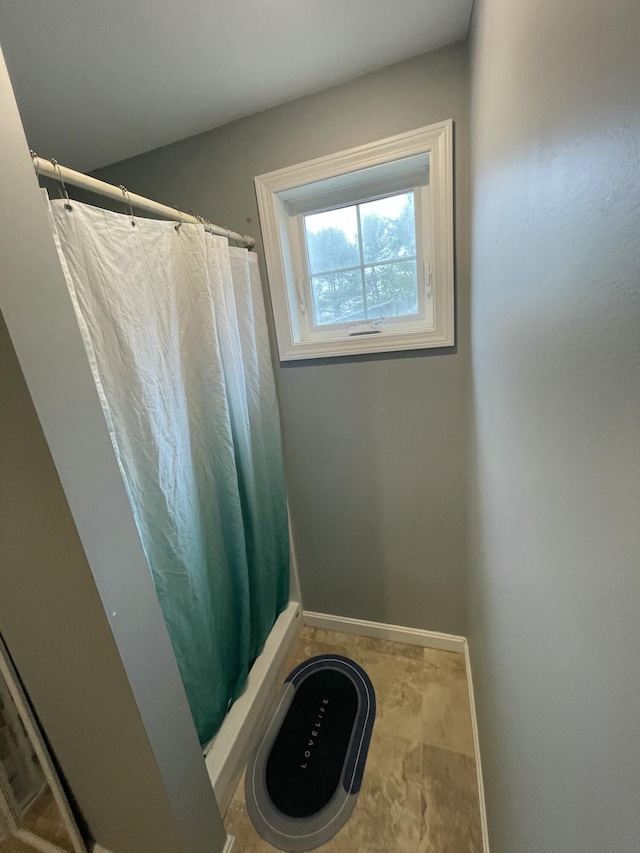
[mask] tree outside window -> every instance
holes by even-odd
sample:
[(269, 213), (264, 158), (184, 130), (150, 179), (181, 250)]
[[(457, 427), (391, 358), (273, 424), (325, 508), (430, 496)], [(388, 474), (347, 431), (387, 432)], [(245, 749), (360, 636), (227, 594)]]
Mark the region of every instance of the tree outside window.
[(317, 325), (412, 315), (418, 311), (414, 198), (413, 191), (306, 216), (305, 227), (315, 321)]

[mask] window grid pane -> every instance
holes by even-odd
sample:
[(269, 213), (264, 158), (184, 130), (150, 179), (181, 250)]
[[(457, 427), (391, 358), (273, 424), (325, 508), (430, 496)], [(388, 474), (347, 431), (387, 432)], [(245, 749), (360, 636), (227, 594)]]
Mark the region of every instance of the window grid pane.
[(416, 255), (414, 192), (406, 192), (392, 197), (360, 203), (360, 218), (363, 248), (363, 258), (365, 264), (375, 263), (395, 257)]
[[(416, 260), (416, 255), (399, 255), (401, 256), (394, 257), (380, 261), (371, 262), (367, 262), (363, 265), (365, 269), (369, 267), (396, 263), (411, 260)], [(311, 277), (322, 276), (351, 271), (358, 270), (361, 268), (361, 264), (355, 264), (357, 265), (315, 271), (311, 273)]]
[(365, 319), (360, 267), (354, 270), (332, 274), (313, 276), (312, 281), (313, 310), (316, 325), (324, 325), (345, 322), (358, 322)]
[(418, 308), (417, 289), (415, 285), (417, 279), (416, 260), (403, 260), (394, 264), (378, 264), (366, 266), (368, 317), (372, 319), (390, 316), (404, 316), (417, 314)]
[[(418, 312), (418, 290), (415, 236), (414, 192), (404, 193), (395, 196), (360, 203), (303, 217), (309, 267), (314, 319), (316, 326), (411, 315)], [(396, 206), (395, 215), (389, 204)], [(403, 205), (398, 212), (398, 203)]]
[(356, 205), (356, 209), (358, 233), (358, 243), (360, 259), (360, 266), (361, 284), (363, 297), (364, 319), (368, 319), (368, 310), (366, 289), (366, 285), (363, 266), (364, 260), (364, 256), (362, 238), (362, 233), (360, 211), (360, 205)]

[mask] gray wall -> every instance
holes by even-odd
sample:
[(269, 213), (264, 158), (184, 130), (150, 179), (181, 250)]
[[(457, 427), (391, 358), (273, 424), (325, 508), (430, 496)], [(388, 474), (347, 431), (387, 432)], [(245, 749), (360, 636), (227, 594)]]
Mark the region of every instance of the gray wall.
[(435, 351), (289, 364), (277, 369), (287, 479), (305, 608), (319, 611), (453, 632), (463, 631), (465, 564), (465, 398), (468, 376), (468, 74), (466, 45), (459, 44), (409, 60), (110, 167), (97, 173), (99, 177), (159, 200), (201, 213), (216, 222), (260, 236), (253, 177), (262, 173), (452, 117), (455, 123), (458, 351)]
[(470, 580), (470, 645), (479, 692), (480, 728), (493, 853), (629, 853), (640, 849), (640, 433), (638, 413), (640, 390), (640, 4), (635, 0), (537, 0), (481, 0), (476, 4), (472, 56), (472, 324), (476, 462), (473, 495), (473, 567)]
[[(28, 391), (4, 323), (0, 315), (0, 467), (3, 485), (0, 504), (0, 537), (3, 565), (0, 587), (0, 625), (2, 633), (87, 824), (83, 828), (113, 850), (142, 849), (148, 835), (153, 846), (168, 838), (177, 843), (177, 828), (162, 812), (170, 808), (159, 774), (147, 745), (145, 734), (116, 647)], [(139, 818), (140, 800), (133, 792), (145, 791), (145, 810)]]
[(3, 145), (0, 161), (0, 392), (0, 554), (0, 630), (92, 838), (116, 853), (220, 853), (225, 836), (162, 615), (123, 486), (61, 268), (4, 63), (0, 53), (0, 135)]

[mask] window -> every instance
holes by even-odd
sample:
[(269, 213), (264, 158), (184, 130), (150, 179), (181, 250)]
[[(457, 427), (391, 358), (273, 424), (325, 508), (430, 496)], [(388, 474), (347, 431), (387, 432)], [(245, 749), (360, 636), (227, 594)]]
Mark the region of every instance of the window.
[(450, 345), (454, 344), (453, 284), (452, 125), (450, 121), (257, 177), (256, 185), (280, 359), (289, 360)]
[(308, 274), (304, 280), (310, 284), (311, 323), (314, 328), (345, 324), (349, 326), (366, 321), (418, 316), (419, 290), (418, 285), (414, 205), (414, 192), (411, 191), (303, 216)]

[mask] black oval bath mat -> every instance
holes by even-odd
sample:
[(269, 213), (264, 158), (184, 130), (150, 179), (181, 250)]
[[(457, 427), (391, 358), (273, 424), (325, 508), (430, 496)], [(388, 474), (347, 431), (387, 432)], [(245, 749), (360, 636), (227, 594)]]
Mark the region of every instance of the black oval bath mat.
[(323, 655), (306, 660), (288, 676), (266, 719), (248, 764), (245, 782), (247, 810), (257, 832), (276, 848), (294, 853), (311, 850), (325, 843), (337, 833), (353, 811), (360, 788), (375, 715), (375, 694), (368, 676), (353, 660), (336, 655)]

